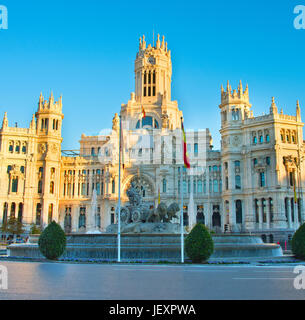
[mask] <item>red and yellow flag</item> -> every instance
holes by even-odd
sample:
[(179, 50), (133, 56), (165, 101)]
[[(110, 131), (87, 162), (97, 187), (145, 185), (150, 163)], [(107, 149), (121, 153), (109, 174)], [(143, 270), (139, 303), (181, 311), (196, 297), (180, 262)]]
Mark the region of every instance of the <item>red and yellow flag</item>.
[(161, 200), (160, 199), (160, 186), (158, 189), (158, 203), (159, 205)]
[(188, 157), (187, 150), (186, 137), (185, 133), (182, 119), (181, 118), (181, 123), (183, 135), (183, 152), (184, 166), (189, 169), (190, 169), (190, 165)]
[(143, 114), (142, 118), (145, 119), (146, 115), (145, 110), (143, 104), (142, 106), (142, 116)]

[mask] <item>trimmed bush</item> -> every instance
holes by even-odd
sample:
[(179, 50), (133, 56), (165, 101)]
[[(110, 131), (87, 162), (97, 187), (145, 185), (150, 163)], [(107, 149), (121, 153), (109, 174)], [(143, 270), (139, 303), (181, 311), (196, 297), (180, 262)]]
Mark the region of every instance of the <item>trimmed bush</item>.
[(198, 223), (194, 227), (186, 238), (185, 241), (185, 247), (187, 255), (194, 263), (200, 263), (206, 261), (212, 254), (214, 250), (214, 245), (213, 240), (208, 229), (202, 224)]
[(48, 259), (52, 260), (56, 260), (64, 253), (66, 246), (66, 237), (64, 232), (60, 225), (53, 221), (47, 226), (40, 236), (38, 242), (39, 248), (41, 253)]
[(291, 243), (292, 247), (292, 251), (295, 256), (300, 259), (305, 260), (305, 224), (304, 224), (299, 227), (299, 228), (295, 233), (292, 239)]

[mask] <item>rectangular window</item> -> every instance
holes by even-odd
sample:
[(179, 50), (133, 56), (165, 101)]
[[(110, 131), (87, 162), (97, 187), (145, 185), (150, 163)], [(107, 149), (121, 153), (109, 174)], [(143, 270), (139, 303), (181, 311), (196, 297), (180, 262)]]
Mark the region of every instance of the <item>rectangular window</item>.
[(195, 143), (194, 146), (194, 156), (197, 157), (198, 155), (198, 143)]
[(265, 173), (264, 172), (260, 172), (260, 187), (265, 187)]

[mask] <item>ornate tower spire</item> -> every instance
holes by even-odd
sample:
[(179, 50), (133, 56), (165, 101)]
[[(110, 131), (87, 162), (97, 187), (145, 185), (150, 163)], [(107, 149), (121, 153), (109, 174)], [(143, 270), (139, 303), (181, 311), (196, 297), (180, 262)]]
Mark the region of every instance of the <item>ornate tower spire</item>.
[(161, 49), (163, 49), (164, 51), (165, 47), (165, 38), (163, 35), (162, 38)]
[(299, 100), (297, 100), (296, 111), (296, 117), (297, 121), (300, 121), (301, 123), (301, 111), (300, 107)]
[(240, 98), (241, 98), (243, 94), (243, 90), (242, 81), (240, 80), (238, 88), (238, 93)]
[(5, 112), (4, 115), (2, 125), (2, 129), (4, 129), (8, 127), (8, 123), (7, 112)]
[(159, 49), (161, 45), (160, 40), (160, 36), (158, 33), (157, 37), (156, 48)]
[(33, 130), (36, 128), (35, 114), (33, 114), (32, 119), (30, 125), (30, 129)]
[(277, 114), (278, 112), (278, 111), (277, 107), (275, 103), (275, 99), (276, 98), (272, 97), (272, 101), (270, 109), (270, 114)]

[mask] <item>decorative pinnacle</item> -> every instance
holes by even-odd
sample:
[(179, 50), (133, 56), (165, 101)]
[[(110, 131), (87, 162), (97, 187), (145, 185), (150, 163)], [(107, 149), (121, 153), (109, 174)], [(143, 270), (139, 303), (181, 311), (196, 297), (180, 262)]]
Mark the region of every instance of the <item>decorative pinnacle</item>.
[(278, 111), (275, 101), (275, 99), (276, 98), (272, 97), (272, 101), (270, 109), (270, 113), (273, 114), (277, 113)]

